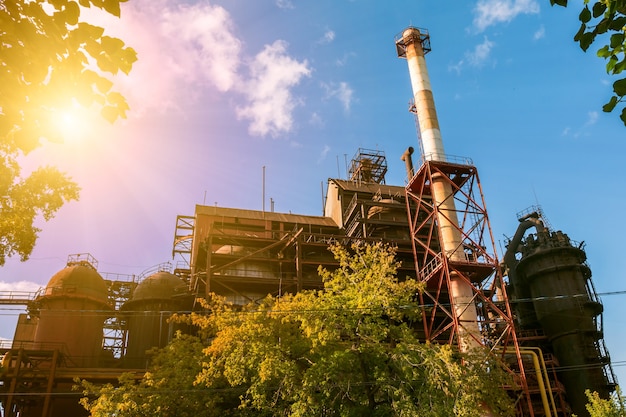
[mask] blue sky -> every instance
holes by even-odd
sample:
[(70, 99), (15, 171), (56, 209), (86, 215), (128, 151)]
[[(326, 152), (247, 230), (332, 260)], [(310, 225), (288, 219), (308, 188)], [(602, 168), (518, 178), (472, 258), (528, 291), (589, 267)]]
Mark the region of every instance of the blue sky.
[[(25, 264), (13, 259), (0, 269), (0, 290), (43, 287), (52, 275), (64, 267), (68, 254), (90, 252), (99, 262), (99, 271), (133, 275), (171, 259), (176, 214), (192, 215), (196, 203), (251, 209), (263, 208), (263, 171), (265, 166), (265, 206), (273, 200), (275, 211), (319, 215), (322, 211), (322, 186), (329, 177), (346, 177), (345, 158), (350, 159), (360, 147), (385, 151), (389, 166), (387, 184), (405, 184), (405, 168), (400, 156), (408, 146), (418, 147), (414, 117), (407, 110), (412, 94), (406, 62), (396, 57), (394, 37), (410, 25), (429, 29), (433, 51), (426, 56), (446, 153), (470, 157), (478, 168), (494, 235), (501, 244), (516, 231), (516, 212), (539, 203), (555, 229), (561, 229), (576, 241), (585, 241), (596, 290), (603, 294), (605, 338), (621, 381), (626, 379), (626, 351), (621, 319), (626, 313), (624, 296), (607, 294), (626, 290), (622, 215), (626, 197), (619, 170), (626, 150), (626, 129), (616, 115), (600, 111), (610, 95), (612, 81), (593, 47), (585, 55), (573, 41), (582, 2), (571, 1), (569, 9), (550, 7), (548, 0), (489, 0), (454, 2), (428, 1), (261, 0), (197, 1), (134, 0), (123, 5), (121, 20), (89, 12), (87, 20), (104, 25), (109, 33), (122, 38), (139, 53), (132, 74), (116, 79), (117, 88), (125, 94), (132, 108), (128, 119), (110, 126), (87, 115), (64, 144), (47, 143), (23, 161), (27, 167), (45, 164), (59, 166), (82, 186), (81, 200), (64, 206), (54, 220), (44, 224), (36, 250)], [(17, 311), (5, 309), (0, 319), (0, 337), (11, 338)]]

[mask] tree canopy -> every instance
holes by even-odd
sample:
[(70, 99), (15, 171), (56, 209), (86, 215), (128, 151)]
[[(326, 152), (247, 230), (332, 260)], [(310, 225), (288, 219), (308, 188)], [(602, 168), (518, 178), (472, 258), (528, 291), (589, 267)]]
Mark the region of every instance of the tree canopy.
[(19, 160), (42, 144), (43, 139), (56, 141), (64, 139), (55, 122), (75, 106), (99, 109), (103, 117), (111, 122), (126, 115), (128, 104), (120, 93), (112, 90), (113, 83), (109, 77), (119, 72), (128, 73), (136, 59), (136, 52), (119, 39), (105, 35), (103, 28), (80, 21), (81, 9), (93, 6), (119, 17), (121, 0), (5, 0), (0, 3), (0, 148), (0, 265), (4, 264), (7, 257), (18, 254), (25, 261), (32, 252), (39, 230), (34, 224), (39, 215), (48, 221), (64, 203), (78, 198), (79, 187), (64, 174), (52, 167), (42, 167), (23, 177)]
[[(585, 0), (585, 5), (579, 15), (581, 25), (574, 38), (583, 51), (587, 51), (590, 46), (596, 42), (605, 43), (597, 51), (598, 56), (607, 60), (606, 67), (607, 73), (617, 76), (626, 70), (626, 0), (596, 0), (590, 8), (590, 0)], [(612, 112), (619, 104), (622, 108), (619, 118), (626, 124), (626, 77), (615, 80), (612, 86), (613, 94), (609, 100), (603, 107), (604, 112)], [(567, 6), (569, 0), (550, 0), (552, 5)]]
[(601, 398), (597, 392), (592, 392), (587, 389), (585, 393), (589, 402), (586, 407), (590, 417), (626, 417), (626, 404), (618, 387), (611, 398)]
[(197, 407), (208, 407), (202, 415), (255, 416), (477, 416), (483, 415), (485, 406), (500, 416), (514, 415), (509, 397), (502, 388), (509, 379), (493, 355), (481, 350), (461, 355), (448, 345), (442, 346), (423, 343), (417, 339), (413, 326), (419, 324), (415, 300), (420, 284), (411, 279), (400, 280), (396, 277), (397, 265), (393, 249), (379, 244), (372, 246), (354, 246), (352, 252), (339, 246), (331, 247), (340, 267), (332, 271), (320, 269), (324, 289), (275, 298), (268, 296), (260, 302), (241, 307), (231, 305), (216, 297), (206, 302), (207, 313), (193, 313), (185, 318), (200, 330), (197, 336), (181, 336), (157, 355), (153, 367), (138, 383), (124, 378), (119, 386), (108, 385), (100, 388), (83, 382), (87, 397), (82, 401), (92, 416), (153, 416), (193, 415)]

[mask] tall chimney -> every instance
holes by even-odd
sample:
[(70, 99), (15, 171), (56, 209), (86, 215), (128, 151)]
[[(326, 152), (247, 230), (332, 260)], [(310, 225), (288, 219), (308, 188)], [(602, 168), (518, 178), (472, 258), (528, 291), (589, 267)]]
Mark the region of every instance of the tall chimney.
[[(446, 162), (445, 153), (425, 59), (425, 54), (430, 51), (430, 36), (426, 30), (410, 27), (403, 31), (401, 36), (396, 40), (396, 45), (398, 56), (407, 60), (413, 92), (415, 108), (419, 123), (421, 142), (424, 160), (431, 161)], [(453, 192), (450, 184), (443, 174), (437, 174), (432, 181), (432, 192), (433, 202), (438, 208), (438, 221), (442, 251), (447, 258), (452, 261), (465, 261), (465, 254), (463, 250), (462, 237), (459, 227)], [(459, 278), (453, 270), (450, 274), (450, 295), (459, 324), (460, 346), (463, 351), (480, 344), (476, 341), (480, 339), (476, 307), (473, 301), (473, 292), (470, 284)]]
[(430, 51), (430, 38), (428, 32), (423, 29), (410, 27), (403, 31), (401, 38), (396, 41), (398, 55), (407, 59), (414, 98), (414, 102), (419, 123), (424, 160), (445, 161), (445, 154), (431, 86), (425, 59), (425, 54)]

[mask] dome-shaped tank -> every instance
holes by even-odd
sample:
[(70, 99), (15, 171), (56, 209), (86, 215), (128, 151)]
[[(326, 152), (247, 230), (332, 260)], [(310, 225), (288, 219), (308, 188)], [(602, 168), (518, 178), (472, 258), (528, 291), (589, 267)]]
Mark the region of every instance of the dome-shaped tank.
[(108, 292), (106, 283), (97, 271), (88, 263), (69, 264), (69, 265), (54, 275), (47, 285), (43, 294), (36, 299), (39, 312), (39, 319), (34, 338), (35, 344), (42, 348), (58, 348), (67, 358), (67, 363), (74, 366), (83, 367), (97, 366), (102, 352), (103, 334), (103, 322), (109, 316), (112, 308), (108, 301)]
[(121, 306), (127, 317), (128, 327), (128, 338), (125, 359), (127, 366), (146, 366), (146, 351), (155, 347), (164, 347), (172, 338), (178, 327), (168, 321), (172, 314), (184, 310), (187, 300), (187, 284), (177, 276), (165, 271), (160, 271), (145, 278), (134, 290), (131, 299)]

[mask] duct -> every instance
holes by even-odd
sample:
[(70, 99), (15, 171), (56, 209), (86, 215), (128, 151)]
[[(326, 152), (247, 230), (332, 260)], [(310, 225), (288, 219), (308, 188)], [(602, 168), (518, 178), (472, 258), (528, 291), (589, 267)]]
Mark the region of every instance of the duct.
[(514, 274), (512, 266), (514, 266), (517, 262), (515, 255), (518, 251), (519, 246), (527, 230), (534, 226), (538, 232), (545, 230), (545, 227), (540, 219), (537, 212), (533, 212), (521, 219), (520, 220), (520, 224), (509, 244), (503, 258), (505, 266), (509, 269), (509, 277)]
[(537, 325), (537, 319), (532, 301), (529, 287), (521, 282), (516, 272), (516, 266), (518, 262), (516, 258), (516, 253), (519, 252), (520, 246), (527, 230), (533, 227), (538, 231), (544, 231), (545, 227), (537, 212), (533, 212), (520, 219), (520, 223), (513, 237), (510, 241), (503, 257), (502, 266), (505, 274), (509, 279), (509, 289), (513, 298), (517, 300), (515, 309), (518, 325), (522, 328), (532, 327)]
[(402, 154), (401, 160), (405, 162), (407, 174), (407, 176), (409, 180), (413, 178), (414, 174), (414, 169), (412, 159), (412, 155), (414, 151), (414, 147), (408, 147), (406, 151)]

